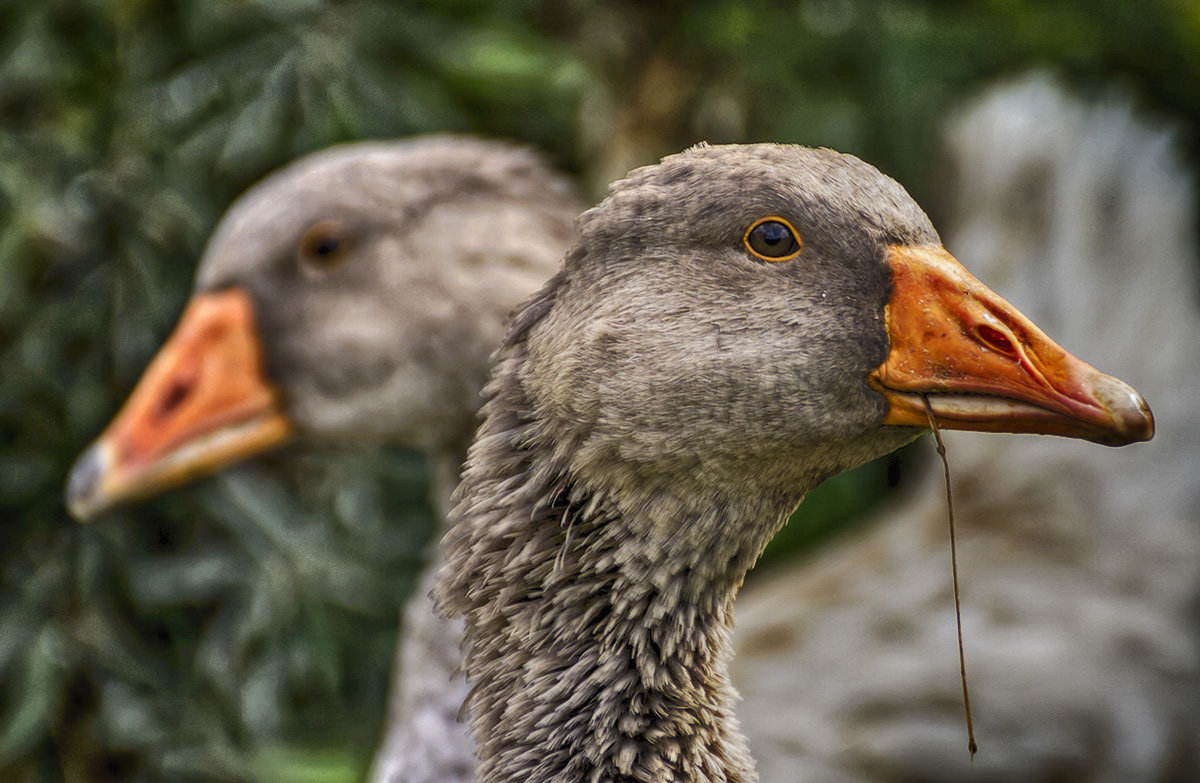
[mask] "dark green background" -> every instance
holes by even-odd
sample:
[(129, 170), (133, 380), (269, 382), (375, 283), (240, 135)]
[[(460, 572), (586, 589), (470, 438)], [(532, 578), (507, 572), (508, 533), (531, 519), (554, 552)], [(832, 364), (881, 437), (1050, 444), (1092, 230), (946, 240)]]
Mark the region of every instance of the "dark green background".
[[(1200, 4), (1178, 0), (993, 0), (986, 2), (822, 0), (814, 2), (321, 2), (317, 0), (7, 0), (0, 8), (0, 779), (7, 781), (351, 781), (361, 778), (378, 734), (396, 618), (429, 533), (422, 462), (412, 455), (388, 449), (338, 459), (319, 453), (279, 456), (83, 526), (69, 520), (59, 498), (69, 464), (113, 414), (179, 313), (205, 236), (228, 203), (259, 176), (301, 154), (343, 140), (450, 130), (513, 138), (538, 146), (578, 178), (589, 201), (624, 170), (696, 142), (770, 140), (826, 145), (861, 155), (902, 181), (937, 218), (939, 202), (936, 125), (950, 107), (1000, 77), (1050, 66), (1084, 94), (1124, 84), (1147, 110), (1179, 123), (1191, 154), (1200, 115)], [(866, 509), (889, 483), (887, 462), (839, 478), (809, 500), (772, 554), (802, 546)]]

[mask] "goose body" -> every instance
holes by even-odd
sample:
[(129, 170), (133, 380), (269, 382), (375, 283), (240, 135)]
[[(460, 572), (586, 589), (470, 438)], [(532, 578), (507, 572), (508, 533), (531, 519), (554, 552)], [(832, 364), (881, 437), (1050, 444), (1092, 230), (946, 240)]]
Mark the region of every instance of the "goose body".
[(1200, 591), (1200, 499), (1193, 476), (1200, 461), (1200, 429), (1193, 411), (1200, 359), (1192, 338), (1198, 325), (1191, 185), (1165, 131), (1147, 127), (1122, 99), (1086, 107), (1042, 75), (999, 87), (956, 116), (948, 131), (949, 152), (957, 175), (948, 243), (968, 255), (1028, 314), (1076, 349), (1102, 355), (1153, 400), (1162, 435), (1135, 456), (1056, 439), (996, 439), (957, 433), (945, 435), (954, 470), (966, 653), (980, 753), (972, 760), (964, 751), (941, 472), (933, 469), (911, 497), (886, 511), (866, 534), (749, 586), (739, 598), (732, 679), (744, 698), (738, 713), (765, 780), (854, 781), (1179, 781), (1200, 779), (1200, 631), (1193, 608)]
[[(67, 492), (68, 505), (81, 519), (96, 515), (110, 505), (158, 491), (265, 450), (299, 445), (348, 448), (386, 441), (425, 451), (431, 458), (434, 507), (443, 515), (471, 434), (492, 348), (500, 342), (509, 310), (553, 274), (574, 232), (575, 198), (568, 183), (532, 153), (508, 145), (453, 137), (349, 144), (312, 154), (265, 179), (240, 198), (219, 222), (199, 264), (193, 296), (177, 328), (110, 427), (74, 466)], [(378, 780), (439, 783), (470, 780), (473, 766), (470, 741), (457, 717), (466, 689), (451, 677), (458, 664), (459, 624), (433, 616), (427, 574), (405, 612), (389, 724), (374, 774)]]
[(753, 561), (807, 491), (831, 475), (899, 447), (922, 432), (926, 398), (941, 426), (989, 431), (1052, 432), (1118, 445), (1151, 436), (1150, 411), (1132, 389), (1074, 359), (949, 258), (925, 215), (900, 186), (856, 158), (799, 146), (698, 147), (633, 173), (578, 221), (580, 236), (557, 275), (519, 311), (495, 361), (483, 415), (457, 494), (435, 596), (442, 611), (465, 620), (463, 669), (471, 686), (469, 709), (482, 783), (501, 781), (751, 781), (755, 767), (733, 717), (734, 693), (727, 674), (735, 595)]

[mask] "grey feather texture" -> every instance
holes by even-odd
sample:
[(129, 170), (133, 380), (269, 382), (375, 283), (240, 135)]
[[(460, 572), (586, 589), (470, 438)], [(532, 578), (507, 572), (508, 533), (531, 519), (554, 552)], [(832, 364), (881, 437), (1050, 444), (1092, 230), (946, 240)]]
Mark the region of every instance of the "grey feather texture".
[[(858, 159), (823, 150), (773, 145), (698, 147), (633, 173), (579, 220), (580, 238), (558, 275), (524, 307), (496, 358), (483, 416), (457, 496), (436, 595), (443, 610), (466, 619), (464, 670), (472, 686), (469, 704), (482, 781), (755, 781), (754, 766), (732, 716), (734, 695), (726, 675), (734, 595), (756, 557), (806, 491), (826, 477), (908, 442), (918, 431), (881, 427), (885, 405), (865, 381), (888, 352), (882, 312), (891, 288), (884, 250), (891, 243), (937, 244), (937, 233), (901, 187)], [(773, 264), (747, 254), (741, 240), (755, 219), (780, 215), (797, 228), (805, 247), (796, 262)]]
[(1118, 372), (1147, 393), (1160, 429), (1154, 441), (1126, 454), (1063, 439), (946, 434), (955, 480), (966, 655), (980, 753), (968, 759), (959, 687), (941, 472), (935, 469), (913, 497), (886, 512), (870, 532), (791, 570), (749, 585), (739, 599), (733, 679), (746, 700), (738, 711), (765, 780), (825, 783), (923, 781), (1084, 781), (1098, 783), (1200, 780), (1200, 632), (1194, 606), (1200, 591), (1200, 502), (1195, 477), (1200, 460), (1200, 427), (1195, 411), (1198, 370), (1193, 189), (1169, 132), (1146, 126), (1123, 97), (1085, 106), (1041, 74), (996, 89), (958, 113), (948, 125), (947, 142), (955, 173), (948, 246), (989, 284), (1070, 348)]

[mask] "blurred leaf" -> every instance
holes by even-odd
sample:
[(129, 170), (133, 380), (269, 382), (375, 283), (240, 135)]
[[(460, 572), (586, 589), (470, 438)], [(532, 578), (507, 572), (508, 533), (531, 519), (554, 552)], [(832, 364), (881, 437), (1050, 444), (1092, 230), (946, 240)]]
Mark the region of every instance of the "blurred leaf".
[(52, 629), (47, 628), (41, 632), (24, 661), (20, 672), (11, 678), (16, 688), (11, 693), (5, 721), (0, 726), (0, 761), (8, 760), (30, 750), (41, 738), (52, 722), (53, 706), (61, 696), (62, 676), (61, 661), (57, 648), (60, 642)]
[(352, 756), (343, 751), (293, 747), (280, 745), (267, 748), (258, 754), (255, 761), (256, 777), (261, 780), (279, 783), (353, 783), (361, 779), (365, 771)]

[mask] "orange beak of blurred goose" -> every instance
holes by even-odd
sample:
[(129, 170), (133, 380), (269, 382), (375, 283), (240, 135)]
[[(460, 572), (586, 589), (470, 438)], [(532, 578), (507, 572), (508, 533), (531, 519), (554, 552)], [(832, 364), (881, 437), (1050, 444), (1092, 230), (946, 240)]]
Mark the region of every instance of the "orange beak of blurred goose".
[(95, 443), (76, 462), (69, 477), (66, 498), (69, 511), (82, 521), (117, 503), (157, 493), (283, 443), (292, 429), (280, 406), (279, 395), (263, 375), (261, 346), (254, 324), (252, 302), (240, 288), (198, 295), (190, 302), (175, 331), (148, 368), (119, 414)]
[(927, 398), (938, 426), (947, 429), (1061, 435), (1114, 446), (1149, 440), (1155, 431), (1152, 414), (1143, 398), (1128, 384), (1102, 373), (1063, 350), (1028, 319), (966, 271), (949, 253), (939, 246), (917, 247), (893, 246), (889, 251), (893, 288), (885, 313), (890, 344), (888, 359), (870, 374), (870, 386), (884, 395), (890, 406), (883, 423), (890, 425), (928, 427), (928, 415), (923, 397)]

